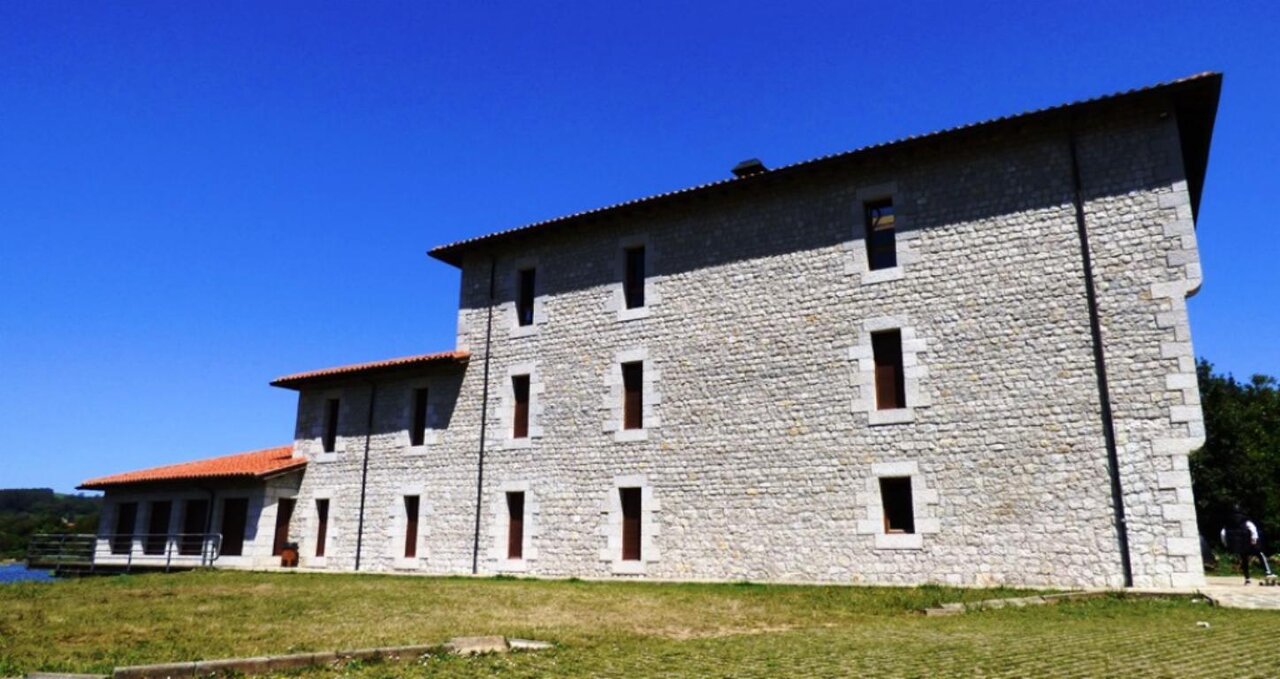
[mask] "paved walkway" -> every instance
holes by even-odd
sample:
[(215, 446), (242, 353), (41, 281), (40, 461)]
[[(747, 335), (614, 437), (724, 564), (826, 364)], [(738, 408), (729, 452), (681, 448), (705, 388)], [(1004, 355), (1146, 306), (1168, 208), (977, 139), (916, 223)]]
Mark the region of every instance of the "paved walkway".
[(1280, 586), (1259, 586), (1260, 580), (1255, 579), (1252, 584), (1245, 586), (1241, 576), (1206, 576), (1206, 586), (1200, 589), (1201, 594), (1210, 599), (1217, 605), (1232, 608), (1275, 610), (1280, 612)]

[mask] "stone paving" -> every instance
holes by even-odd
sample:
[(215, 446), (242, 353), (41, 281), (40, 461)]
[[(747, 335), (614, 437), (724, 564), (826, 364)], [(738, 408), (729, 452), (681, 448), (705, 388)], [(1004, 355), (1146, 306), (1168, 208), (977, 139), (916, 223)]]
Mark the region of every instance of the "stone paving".
[(1201, 594), (1210, 599), (1217, 605), (1232, 608), (1272, 610), (1280, 611), (1280, 586), (1263, 586), (1259, 584), (1261, 580), (1255, 579), (1252, 584), (1245, 586), (1241, 576), (1206, 576), (1206, 585), (1199, 590)]

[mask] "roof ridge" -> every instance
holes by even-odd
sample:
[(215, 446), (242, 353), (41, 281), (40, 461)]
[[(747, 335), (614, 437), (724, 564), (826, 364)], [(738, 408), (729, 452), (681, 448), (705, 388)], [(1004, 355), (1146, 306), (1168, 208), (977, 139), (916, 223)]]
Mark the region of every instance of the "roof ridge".
[(1221, 71), (1202, 71), (1194, 74), (1152, 84), (1004, 115), (942, 128), (929, 132), (914, 134), (785, 164), (767, 171), (738, 177), (734, 176), (606, 205), (533, 222), (436, 246), (428, 250), (428, 255), (456, 266), (461, 262), (451, 252), (458, 249), (537, 228), (602, 214), (624, 208), (731, 184), (756, 180), (783, 171), (851, 156), (910, 142), (915, 142), (1062, 110), (1120, 99), (1126, 97), (1169, 88), (1188, 83), (1221, 77)]
[[(260, 476), (294, 468), (306, 464), (306, 458), (293, 458), (293, 443), (271, 447), (154, 466), (132, 471), (91, 478), (81, 483), (79, 489), (94, 489), (104, 486), (188, 478), (208, 478), (246, 476)], [(248, 460), (256, 460), (262, 457), (261, 464), (249, 464)]]

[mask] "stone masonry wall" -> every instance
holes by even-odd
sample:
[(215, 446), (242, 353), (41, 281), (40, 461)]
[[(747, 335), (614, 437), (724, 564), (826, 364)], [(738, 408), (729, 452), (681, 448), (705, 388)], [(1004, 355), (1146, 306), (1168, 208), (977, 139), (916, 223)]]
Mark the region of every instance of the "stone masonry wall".
[[(442, 573), (470, 573), (476, 492), (476, 462), (480, 398), (463, 399), (458, 396), (465, 372), (458, 367), (431, 370), (376, 383), (374, 426), (369, 441), (368, 477), (365, 496), (364, 536), (360, 546), (360, 571), (423, 570)], [(301, 394), (294, 454), (309, 457), (290, 532), (300, 543), (300, 566), (352, 571), (355, 566), (357, 528), (359, 524), (360, 491), (371, 384), (353, 383)], [(418, 557), (411, 562), (396, 558), (403, 555), (404, 495), (420, 496), (419, 541)], [(411, 448), (408, 434), (414, 388), (428, 388), (429, 434), (424, 446)], [(324, 407), (327, 398), (340, 398), (339, 442), (333, 455), (320, 452)], [(329, 499), (328, 539), (324, 558), (316, 558), (317, 517), (316, 499)], [(466, 370), (465, 379), (480, 383), (480, 370)]]
[[(470, 573), (476, 514), (476, 466), (485, 359), (491, 362), (478, 565), (482, 574), (512, 570), (542, 576), (849, 582), (1119, 586), (1121, 581), (1065, 130), (1023, 130), (978, 142), (944, 156), (914, 155), (732, 198), (527, 239), (494, 253), (499, 292), (489, 357), (485, 345), (489, 256), (469, 256), (464, 263), (458, 343), (472, 351), (471, 364), (378, 382), (360, 570)], [(1081, 158), (1137, 584), (1189, 584), (1200, 577), (1185, 455), (1202, 435), (1184, 298), (1200, 278), (1173, 120), (1154, 110), (1088, 126), (1081, 138)], [(304, 566), (352, 569), (370, 385), (355, 382), (301, 394), (295, 453), (309, 457), (292, 531), (301, 540)], [(909, 383), (907, 409), (876, 412), (868, 400), (869, 332), (901, 328)], [(898, 271), (867, 272), (861, 201), (892, 196), (900, 229)], [(653, 253), (646, 314), (618, 313), (618, 249), (638, 241)], [(642, 434), (618, 435), (618, 361), (644, 358), (647, 425)], [(911, 475), (917, 531), (910, 539), (883, 533), (878, 476)], [(511, 369), (535, 370), (535, 439), (513, 446), (505, 392)], [(643, 557), (639, 563), (619, 561), (619, 487), (643, 488)], [(512, 564), (501, 551), (504, 492), (526, 491), (526, 546), (524, 563)], [(431, 444), (408, 448), (408, 412), (414, 385), (425, 385), (442, 412)], [(537, 265), (537, 319), (532, 329), (514, 326), (515, 269), (532, 261)], [(403, 495), (422, 494), (419, 558), (403, 560)], [(338, 453), (318, 453), (323, 400), (337, 394), (343, 401)], [(314, 499), (331, 497), (328, 556), (314, 559)]]
[[(111, 488), (105, 492), (98, 530), (99, 538), (95, 557), (100, 563), (115, 564), (129, 563), (145, 566), (162, 566), (167, 562), (177, 565), (190, 565), (201, 557), (179, 554), (178, 543), (190, 501), (204, 502), (210, 514), (206, 519), (210, 533), (225, 533), (229, 530), (224, 524), (225, 501), (229, 499), (247, 499), (246, 523), (241, 554), (237, 556), (222, 554), (214, 562), (219, 567), (242, 568), (259, 568), (277, 566), (280, 558), (272, 555), (277, 504), (278, 498), (295, 496), (299, 489), (301, 474), (289, 473), (263, 481), (216, 481), (202, 487), (180, 482), (133, 487)], [(143, 535), (150, 532), (152, 512), (160, 501), (170, 503), (169, 522), (164, 530), (172, 536), (167, 542), (164, 554), (148, 555), (143, 552)], [(109, 536), (116, 531), (119, 508), (124, 502), (137, 504), (135, 520), (132, 530), (135, 536), (131, 556), (112, 553)]]
[[(1135, 585), (1151, 587), (1203, 585), (1203, 569), (1187, 454), (1203, 444), (1205, 434), (1185, 300), (1200, 287), (1201, 275), (1189, 194), (1183, 176), (1175, 118), (1141, 111), (1132, 118), (1082, 137), (1080, 150), (1087, 218), (1098, 290), (1134, 570)], [(1155, 190), (1132, 191), (1135, 176)]]

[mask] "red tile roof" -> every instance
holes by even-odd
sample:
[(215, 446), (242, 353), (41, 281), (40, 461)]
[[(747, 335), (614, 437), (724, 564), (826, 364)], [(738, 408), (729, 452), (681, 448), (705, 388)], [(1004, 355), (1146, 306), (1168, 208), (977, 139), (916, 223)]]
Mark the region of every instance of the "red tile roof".
[(274, 379), (270, 384), (277, 387), (292, 388), (311, 381), (338, 376), (350, 376), (359, 374), (413, 366), (419, 366), (431, 364), (466, 363), (471, 355), (466, 351), (448, 351), (395, 358), (371, 362), (340, 366), (288, 375)]
[[(818, 157), (739, 177), (732, 177), (527, 224), (438, 246), (428, 251), (429, 256), (455, 266), (461, 266), (463, 253), (481, 245), (549, 227), (579, 224), (589, 219), (623, 213), (627, 210), (705, 193), (732, 185), (754, 185), (782, 175), (817, 169), (838, 162), (850, 161), (876, 153), (932, 142), (1011, 124), (1047, 118), (1065, 111), (1085, 110), (1140, 96), (1178, 95), (1205, 98), (1209, 130), (1215, 114), (1222, 75), (1216, 72), (1203, 72), (1189, 76), (1148, 86), (970, 123)], [(1207, 162), (1208, 142), (1206, 138), (1195, 154), (1205, 156), (1195, 161), (1201, 165)], [(1192, 185), (1193, 206), (1198, 204), (1199, 185)]]
[(80, 484), (79, 489), (98, 490), (110, 487), (153, 482), (204, 479), (253, 478), (261, 479), (305, 466), (306, 459), (292, 457), (292, 444), (278, 447), (164, 466), (90, 479)]

